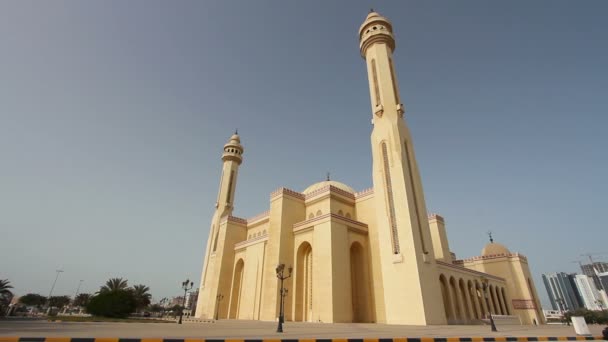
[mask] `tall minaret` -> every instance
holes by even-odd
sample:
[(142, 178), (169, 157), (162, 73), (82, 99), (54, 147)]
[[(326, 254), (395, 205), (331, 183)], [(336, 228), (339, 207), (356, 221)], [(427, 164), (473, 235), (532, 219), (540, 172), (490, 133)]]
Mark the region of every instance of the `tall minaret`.
[(215, 304), (214, 300), (219, 287), (220, 280), (226, 278), (224, 274), (222, 264), (228, 261), (233, 253), (231, 246), (224, 247), (224, 243), (227, 237), (226, 224), (222, 224), (223, 219), (233, 214), (235, 191), (239, 167), (242, 162), (242, 156), (244, 149), (240, 142), (240, 138), (237, 131), (224, 146), (222, 158), (223, 164), (222, 173), (217, 198), (215, 205), (216, 210), (212, 218), (210, 232), (208, 240), (202, 273), (196, 312), (197, 317), (211, 318), (214, 316)]
[(424, 325), (433, 324), (446, 324), (438, 273), (435, 261), (422, 186), (414, 154), (412, 139), (404, 119), (405, 108), (401, 102), (392, 57), (395, 45), (391, 22), (372, 10), (359, 29), (360, 49), (362, 57), (366, 60), (371, 100), (373, 131), (371, 136), (373, 163), (373, 183), (376, 211), (376, 225), (370, 228), (370, 246), (373, 254), (379, 256), (382, 282), (377, 315), (378, 321), (387, 323)]

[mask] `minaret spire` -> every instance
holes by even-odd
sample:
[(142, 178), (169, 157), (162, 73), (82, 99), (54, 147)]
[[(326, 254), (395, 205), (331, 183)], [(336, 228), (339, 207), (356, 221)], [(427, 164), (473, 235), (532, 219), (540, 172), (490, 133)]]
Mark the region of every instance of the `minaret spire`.
[[(373, 129), (371, 139), (372, 144), (374, 203), (376, 208), (376, 219), (375, 226), (369, 229), (372, 254), (377, 253), (381, 261), (382, 285), (385, 290), (383, 298), (379, 298), (385, 310), (384, 317), (401, 317), (402, 307), (418, 307), (423, 308), (406, 319), (397, 319), (384, 323), (413, 324), (446, 324), (447, 320), (443, 308), (441, 290), (438, 284), (439, 275), (435, 261), (422, 185), (414, 153), (412, 139), (403, 116), (405, 109), (400, 100), (399, 89), (393, 61), (393, 53), (395, 49), (395, 39), (391, 22), (376, 12), (370, 12), (359, 29), (360, 48), (361, 56), (365, 59), (367, 68), (372, 114)], [(408, 293), (407, 299), (400, 294)], [(419, 277), (411, 277), (415, 273)]]
[(244, 149), (237, 130), (235, 132), (224, 146), (222, 156), (222, 171), (214, 214), (211, 223), (204, 262), (197, 305), (197, 312), (205, 317), (213, 317), (216, 309), (216, 305), (209, 305), (210, 301), (216, 294), (217, 287), (221, 279), (226, 277), (221, 275), (228, 272), (222, 265), (222, 259), (229, 258), (232, 252), (229, 248), (224, 248), (224, 242), (232, 232), (228, 232), (221, 224), (222, 220), (231, 215), (234, 209), (235, 193), (239, 168), (242, 162)]

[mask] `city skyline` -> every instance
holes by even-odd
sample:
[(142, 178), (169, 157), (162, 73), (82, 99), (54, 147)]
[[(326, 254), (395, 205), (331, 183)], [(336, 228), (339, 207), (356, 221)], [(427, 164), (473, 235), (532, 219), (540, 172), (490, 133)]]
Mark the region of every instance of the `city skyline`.
[[(3, 267), (2, 278), (9, 278), (19, 296), (31, 291), (47, 296), (57, 269), (63, 269), (53, 293), (72, 295), (83, 278), (81, 292), (94, 292), (110, 277), (124, 277), (131, 284), (146, 283), (156, 299), (178, 295), (182, 278), (198, 279), (219, 180), (222, 146), (237, 127), (246, 150), (240, 176), (235, 214), (240, 217), (251, 217), (265, 209), (270, 191), (282, 186), (305, 186), (324, 179), (326, 173), (360, 191), (371, 186), (369, 103), (365, 66), (357, 54), (356, 29), (369, 10), (365, 2), (349, 5), (314, 3), (291, 5), (266, 2), (258, 4), (134, 2), (131, 8), (117, 2), (36, 4), (9, 2), (0, 5), (0, 40), (5, 41), (7, 53), (0, 57), (0, 72), (7, 77), (0, 100), (3, 104), (0, 149), (3, 160), (0, 226), (6, 238), (0, 259), (13, 261)], [(607, 167), (601, 146), (607, 146), (604, 91), (608, 77), (602, 61), (608, 50), (599, 43), (607, 31), (600, 15), (607, 4), (591, 2), (574, 6), (566, 2), (494, 4), (468, 2), (463, 5), (402, 4), (392, 2), (375, 7), (392, 18), (397, 31), (396, 70), (414, 141), (429, 211), (445, 216), (448, 237), (458, 258), (476, 255), (485, 244), (488, 225), (497, 241), (527, 256), (538, 287), (541, 274), (578, 268), (573, 262), (585, 253), (603, 252), (602, 231), (594, 216), (606, 210), (601, 195), (608, 187), (602, 180)], [(289, 160), (284, 171), (272, 167), (274, 159)], [(334, 52), (321, 56), (315, 53), (320, 46)], [(539, 290), (544, 307), (548, 304), (545, 292)]]

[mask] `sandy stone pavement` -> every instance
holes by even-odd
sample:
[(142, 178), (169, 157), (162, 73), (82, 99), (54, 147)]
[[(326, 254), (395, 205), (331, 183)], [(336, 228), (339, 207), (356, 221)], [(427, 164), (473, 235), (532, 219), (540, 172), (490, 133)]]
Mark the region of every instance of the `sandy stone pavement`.
[[(103, 323), (49, 322), (45, 320), (17, 319), (0, 320), (0, 336), (39, 337), (98, 337), (141, 338), (223, 338), (246, 339), (269, 338), (384, 338), (407, 337), (466, 337), (517, 336), (521, 337), (556, 336), (577, 336), (572, 326), (553, 325), (533, 326), (499, 326), (497, 333), (492, 333), (489, 326), (476, 325), (472, 326), (416, 326), (348, 323), (338, 324), (288, 322), (284, 324), (284, 333), (276, 333), (277, 322), (222, 320), (212, 323), (187, 323), (180, 325), (173, 323)], [(592, 335), (600, 336), (604, 326), (589, 325)]]

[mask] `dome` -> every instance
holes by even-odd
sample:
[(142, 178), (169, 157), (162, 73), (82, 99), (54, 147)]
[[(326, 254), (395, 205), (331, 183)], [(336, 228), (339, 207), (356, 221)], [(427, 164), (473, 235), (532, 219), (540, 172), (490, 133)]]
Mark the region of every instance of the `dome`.
[(303, 192), (304, 194), (308, 194), (312, 192), (323, 188), (329, 185), (340, 189), (353, 194), (355, 193), (354, 189), (343, 183), (331, 180), (328, 180), (320, 182), (311, 185), (304, 190)]
[(371, 12), (367, 15), (366, 20), (368, 20), (374, 17), (381, 17), (378, 13), (374, 11), (369, 11)]
[(230, 142), (236, 142), (240, 143), (240, 139), (239, 135), (235, 133), (235, 134), (232, 135), (230, 139)]
[(503, 245), (498, 243), (491, 242), (486, 245), (482, 250), (481, 254), (482, 256), (497, 255), (504, 254), (508, 254), (512, 253)]

